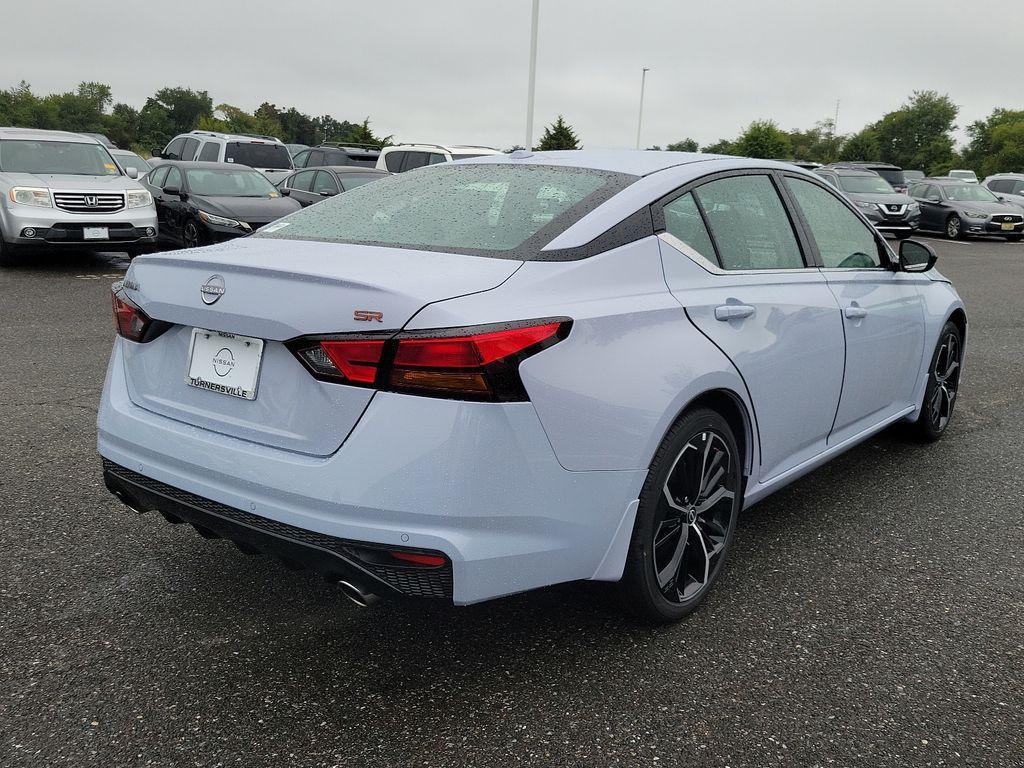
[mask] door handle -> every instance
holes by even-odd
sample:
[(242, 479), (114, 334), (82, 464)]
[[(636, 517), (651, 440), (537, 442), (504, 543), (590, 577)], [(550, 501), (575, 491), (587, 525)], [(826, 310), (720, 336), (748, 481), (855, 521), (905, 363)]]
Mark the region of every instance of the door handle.
[(844, 314), (846, 318), (853, 320), (857, 320), (865, 318), (867, 315), (867, 310), (854, 303), (844, 309)]
[(755, 313), (755, 307), (743, 304), (725, 304), (715, 308), (715, 318), (720, 321), (724, 321), (747, 318)]

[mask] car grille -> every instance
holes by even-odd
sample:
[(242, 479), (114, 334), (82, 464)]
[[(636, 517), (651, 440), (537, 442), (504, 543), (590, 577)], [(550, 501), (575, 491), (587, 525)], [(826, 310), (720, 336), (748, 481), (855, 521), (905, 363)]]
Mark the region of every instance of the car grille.
[(54, 192), (53, 195), (56, 206), (65, 211), (76, 213), (108, 213), (118, 211), (124, 208), (124, 195), (107, 193), (103, 194)]
[(1020, 223), (1024, 220), (1024, 216), (1020, 215), (1012, 215), (998, 214), (993, 216), (991, 220), (996, 223)]
[[(451, 598), (453, 593), (453, 573), (451, 563), (435, 568), (419, 568), (386, 565), (367, 561), (359, 555), (361, 550), (372, 549), (399, 550), (407, 548), (380, 545), (341, 539), (264, 517), (217, 502), (160, 482), (103, 458), (104, 473), (135, 487), (126, 489), (130, 494), (144, 491), (166, 500), (164, 504), (157, 503), (156, 508), (166, 515), (179, 515), (191, 521), (192, 514), (199, 513), (201, 523), (193, 523), (202, 527), (203, 518), (210, 521), (210, 526), (215, 527), (218, 520), (256, 531), (267, 536), (287, 541), (312, 552), (325, 551), (353, 563), (399, 593), (412, 597)], [(229, 533), (223, 533), (224, 538), (233, 538)], [(301, 559), (294, 564), (305, 566)]]

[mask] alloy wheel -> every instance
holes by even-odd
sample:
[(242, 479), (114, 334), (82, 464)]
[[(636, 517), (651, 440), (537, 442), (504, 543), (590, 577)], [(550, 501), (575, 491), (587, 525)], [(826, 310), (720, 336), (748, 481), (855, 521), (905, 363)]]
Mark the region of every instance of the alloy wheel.
[(183, 232), (183, 240), (186, 248), (192, 248), (201, 246), (199, 231), (194, 222), (190, 222), (185, 225)]
[(951, 239), (956, 239), (960, 236), (961, 230), (961, 220), (956, 216), (951, 216), (947, 222), (947, 228), (946, 226), (947, 236)]
[(686, 443), (675, 460), (663, 486), (656, 513), (653, 538), (652, 559), (657, 585), (667, 600), (676, 603), (693, 600), (709, 586), (726, 546), (734, 512), (738, 473), (733, 471), (734, 458), (725, 439), (715, 431), (707, 430), (695, 435)]
[(956, 398), (960, 373), (960, 342), (953, 333), (949, 333), (941, 340), (932, 374), (935, 380), (935, 386), (928, 406), (930, 419), (934, 428), (938, 431), (944, 430), (951, 416)]

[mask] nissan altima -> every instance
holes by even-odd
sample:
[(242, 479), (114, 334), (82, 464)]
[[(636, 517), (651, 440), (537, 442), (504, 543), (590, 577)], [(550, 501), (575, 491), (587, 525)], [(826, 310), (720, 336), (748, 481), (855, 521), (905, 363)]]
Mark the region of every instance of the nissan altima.
[(105, 484), (127, 507), (192, 525), (199, 533), (321, 573), (361, 605), (383, 596), (437, 598), (463, 605), (575, 579), (616, 582), (627, 607), (659, 623), (682, 618), (702, 601), (723, 571), (740, 511), (897, 421), (925, 441), (947, 431), (958, 395), (968, 324), (963, 305), (927, 245), (905, 239), (897, 254), (852, 204), (818, 177), (789, 164), (684, 153), (607, 151), (519, 152), (426, 168), (354, 189), (227, 244), (137, 258), (111, 295), (117, 333), (97, 421)]

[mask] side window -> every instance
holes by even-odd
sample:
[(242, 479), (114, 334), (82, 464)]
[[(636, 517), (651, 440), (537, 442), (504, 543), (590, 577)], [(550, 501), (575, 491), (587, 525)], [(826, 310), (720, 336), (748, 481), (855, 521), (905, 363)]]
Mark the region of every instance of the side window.
[(300, 191), (310, 191), (316, 171), (304, 171), (294, 175), (289, 184), (290, 188)]
[(922, 198), (925, 189), (925, 185), (913, 183), (908, 187), (908, 195), (914, 198)]
[(203, 146), (198, 158), (201, 161), (217, 161), (219, 156), (219, 151), (220, 145), (215, 142), (206, 142)]
[(819, 175), (828, 183), (834, 187), (839, 188), (838, 177), (833, 174), (829, 173), (820, 173)]
[(447, 161), (444, 155), (435, 153), (429, 153), (427, 164), (429, 165), (443, 163)]
[(154, 188), (163, 188), (169, 167), (167, 166), (161, 166), (152, 172), (149, 178), (149, 182)]
[(1011, 191), (1011, 194), (1024, 195), (1024, 180), (1018, 180), (1014, 182), (1013, 187)]
[(414, 151), (406, 153), (406, 158), (402, 168), (403, 171), (407, 171), (422, 167), (427, 164), (427, 157), (428, 153), (424, 152), (418, 152)]
[(295, 168), (301, 168), (305, 167), (309, 157), (310, 150), (304, 150), (295, 155), (293, 159), (293, 163)]
[(832, 194), (812, 183), (801, 179), (787, 178), (786, 183), (796, 199), (817, 245), (824, 268), (876, 268), (882, 266), (879, 244), (873, 229), (864, 223), (843, 203)]
[(722, 267), (729, 270), (796, 269), (805, 267), (796, 236), (784, 206), (770, 177), (763, 175), (745, 175), (716, 180), (700, 186), (695, 193), (706, 214)]
[(688, 245), (709, 261), (717, 265), (718, 259), (711, 239), (692, 194), (688, 193), (674, 200), (663, 207), (666, 231)]
[(324, 165), (324, 152), (321, 150), (311, 150), (307, 158), (307, 161), (303, 167), (318, 167)]
[(170, 167), (168, 171), (167, 177), (163, 184), (164, 188), (168, 187), (180, 189), (182, 180), (180, 170), (176, 167)]
[(333, 177), (329, 172), (323, 171), (317, 172), (312, 192), (319, 194), (337, 194), (339, 191), (336, 183)]
[(385, 165), (388, 171), (395, 173), (400, 172), (403, 159), (407, 153), (403, 151), (395, 151), (389, 152), (385, 155)]
[(187, 138), (184, 143), (181, 155), (181, 159), (190, 161), (195, 159), (195, 155), (200, 143), (196, 138)]
[(927, 185), (925, 188), (923, 197), (927, 200), (937, 200), (941, 201), (942, 197), (938, 188), (934, 185)]
[(162, 154), (164, 159), (171, 160), (177, 160), (181, 159), (181, 154), (185, 141), (185, 137), (179, 137), (170, 142), (164, 150)]

